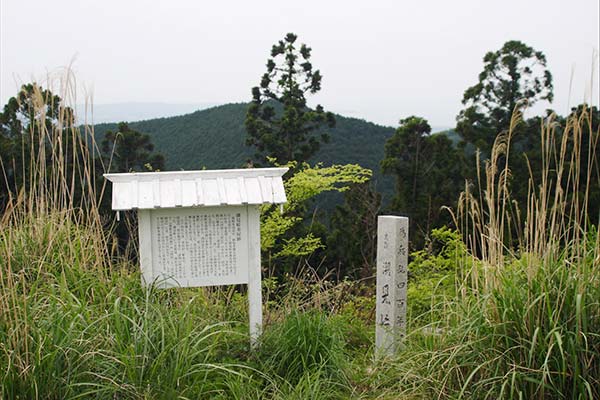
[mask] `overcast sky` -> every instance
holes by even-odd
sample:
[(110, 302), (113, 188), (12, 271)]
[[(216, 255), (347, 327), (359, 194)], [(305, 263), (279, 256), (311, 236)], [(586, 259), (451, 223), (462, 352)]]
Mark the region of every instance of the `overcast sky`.
[(93, 90), (94, 102), (100, 104), (128, 102), (219, 103), (249, 101), (251, 87), (258, 84), (272, 45), (288, 32), (297, 32), (300, 41), (313, 48), (312, 63), (323, 74), (322, 91), (310, 100), (311, 104), (321, 103), (328, 110), (396, 127), (399, 119), (412, 115), (423, 116), (434, 126), (453, 126), (464, 90), (475, 83), (483, 65), (482, 58), (487, 51), (499, 49), (507, 40), (520, 40), (545, 53), (555, 81), (555, 109), (563, 115), (573, 105), (589, 98), (593, 90), (593, 104), (598, 104), (598, 58), (592, 55), (599, 47), (599, 0), (506, 0), (493, 2), (480, 0), (312, 1), (257, 0), (251, 1), (217, 1), (183, 0), (158, 1), (102, 0), (1, 0), (0, 99), (2, 105), (15, 94), (20, 83), (43, 78), (47, 72), (69, 64), (75, 56), (73, 67), (79, 84)]

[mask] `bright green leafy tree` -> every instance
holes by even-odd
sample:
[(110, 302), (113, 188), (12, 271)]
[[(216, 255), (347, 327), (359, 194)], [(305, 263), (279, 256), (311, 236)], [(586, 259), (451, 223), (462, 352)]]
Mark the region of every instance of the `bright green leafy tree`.
[(248, 134), (246, 143), (257, 148), (256, 158), (259, 163), (267, 163), (269, 158), (274, 158), (281, 165), (295, 160), (300, 166), (318, 151), (322, 142), (327, 142), (329, 138), (327, 134), (316, 135), (321, 126), (334, 127), (335, 119), (332, 113), (325, 112), (321, 104), (312, 109), (307, 106), (306, 94), (316, 94), (321, 88), (321, 75), (319, 70), (314, 70), (310, 61), (312, 49), (304, 44), (296, 45), (297, 35), (290, 33), (271, 48), (271, 57), (267, 62), (267, 72), (263, 75), (259, 86), (252, 88), (253, 98), (246, 115), (245, 126)]
[(284, 182), (288, 202), (284, 205), (281, 213), (278, 207), (268, 206), (263, 206), (261, 217), (261, 247), (275, 274), (286, 272), (293, 272), (299, 261), (310, 256), (315, 252), (326, 247), (321, 238), (312, 231), (310, 225), (306, 225), (304, 217), (308, 203), (318, 195), (325, 192), (346, 192), (352, 185), (366, 183), (372, 175), (372, 171), (356, 165), (334, 165), (327, 167), (319, 165), (312, 167), (307, 164), (298, 167), (293, 163), (285, 165), (298, 171)]

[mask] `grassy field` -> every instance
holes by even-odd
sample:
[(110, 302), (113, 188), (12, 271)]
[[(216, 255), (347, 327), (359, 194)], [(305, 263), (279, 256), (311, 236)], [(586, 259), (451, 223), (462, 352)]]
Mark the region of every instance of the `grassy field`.
[[(408, 301), (428, 299), (430, 306), (410, 309), (409, 330), (403, 347), (394, 358), (374, 358), (373, 284), (346, 281), (334, 284), (313, 275), (309, 268), (296, 276), (264, 279), (264, 332), (256, 348), (249, 347), (245, 293), (239, 287), (156, 290), (142, 288), (137, 266), (115, 255), (114, 240), (96, 205), (98, 188), (85, 137), (77, 128), (43, 132), (56, 150), (31, 160), (31, 185), (9, 204), (0, 221), (0, 397), (10, 399), (209, 399), (434, 399), (600, 399), (600, 240), (597, 230), (598, 216), (587, 215), (587, 182), (572, 178), (581, 165), (577, 143), (587, 142), (596, 152), (599, 133), (590, 130), (585, 113), (558, 131), (551, 121), (541, 128), (546, 157), (542, 182), (531, 182), (529, 204), (523, 206), (523, 223), (516, 222), (508, 181), (509, 172), (500, 160), (509, 156), (511, 130), (499, 137), (491, 160), (482, 166), (480, 190), (475, 194), (467, 187), (455, 215), (460, 243), (430, 262), (450, 266), (450, 290), (437, 291), (438, 284), (418, 283), (429, 292), (413, 293)], [(506, 246), (508, 236), (517, 233), (519, 246)], [(58, 151), (65, 140), (72, 144), (73, 153)]]

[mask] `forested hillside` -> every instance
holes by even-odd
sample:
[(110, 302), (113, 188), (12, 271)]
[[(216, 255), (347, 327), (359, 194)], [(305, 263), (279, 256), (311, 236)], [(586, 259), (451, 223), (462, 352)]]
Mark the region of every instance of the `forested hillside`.
[[(206, 168), (210, 169), (242, 167), (253, 156), (253, 149), (245, 144), (246, 136), (244, 121), (247, 104), (239, 103), (219, 106), (176, 117), (162, 118), (129, 123), (130, 127), (149, 135), (157, 150), (165, 156), (167, 169), (171, 170), (182, 169), (188, 170)], [(394, 132), (394, 128), (381, 126), (363, 120), (336, 115), (336, 127), (329, 130), (330, 142), (323, 145), (320, 151), (313, 158), (313, 162), (322, 162), (327, 165), (336, 163), (341, 164), (354, 163), (373, 170), (378, 190), (382, 192), (387, 199), (393, 195), (394, 186), (393, 178), (381, 176), (379, 164), (384, 155), (384, 143)], [(100, 124), (95, 126), (96, 137), (100, 141), (106, 131), (116, 129), (117, 124)]]

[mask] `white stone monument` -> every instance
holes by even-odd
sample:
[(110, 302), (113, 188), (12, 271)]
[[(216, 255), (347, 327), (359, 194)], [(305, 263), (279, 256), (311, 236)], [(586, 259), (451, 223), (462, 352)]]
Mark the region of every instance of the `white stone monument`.
[(282, 177), (288, 168), (258, 168), (250, 169), (104, 174), (105, 178), (113, 183), (112, 198), (112, 210), (138, 210), (139, 248), (142, 283), (162, 288), (177, 287), (191, 287), (238, 284), (248, 284), (250, 335), (253, 342), (259, 336), (262, 325), (262, 311), (259, 207), (263, 204), (284, 204), (286, 200)]
[(408, 218), (393, 216), (378, 216), (377, 262), (376, 315), (376, 354), (381, 355), (392, 355), (396, 350), (406, 331), (407, 283), (408, 243)]

